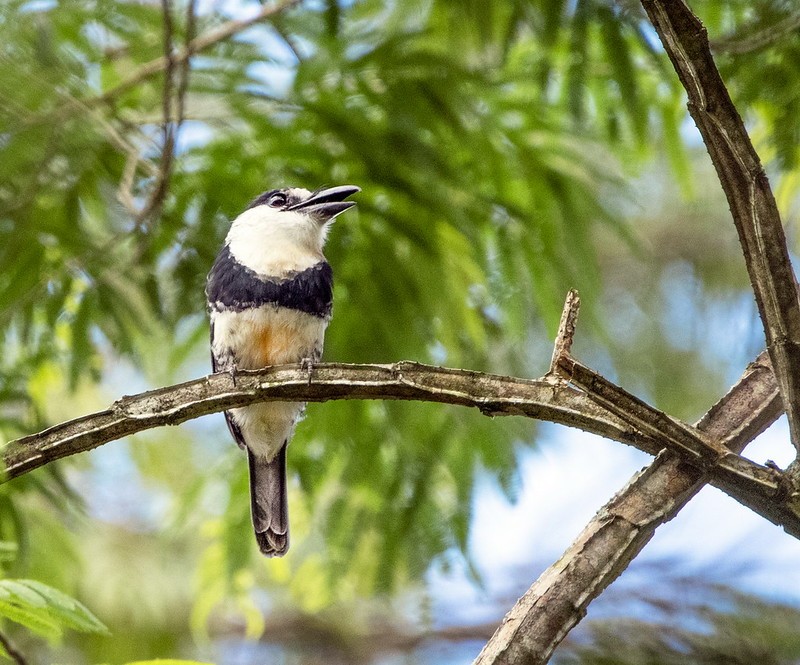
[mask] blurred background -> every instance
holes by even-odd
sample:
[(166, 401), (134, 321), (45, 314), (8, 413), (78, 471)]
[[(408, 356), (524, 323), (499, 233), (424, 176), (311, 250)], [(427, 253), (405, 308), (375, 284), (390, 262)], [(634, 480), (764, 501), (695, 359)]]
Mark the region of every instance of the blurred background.
[[(334, 317), (326, 338), (325, 360), (355, 362), (417, 361), (530, 377), (545, 373), (564, 295), (579, 288), (583, 304), (574, 353), (581, 360), (667, 413), (692, 422), (722, 395), (763, 347), (763, 336), (729, 211), (672, 69), (638, 3), (628, 0), (462, 0), (257, 2), (200, 0), (3, 0), (0, 17), (0, 433), (5, 441), (106, 406), (120, 396), (204, 375), (210, 371), (204, 280), (233, 218), (264, 189), (359, 184), (358, 207), (335, 223), (326, 252), (336, 276)], [(283, 560), (261, 559), (251, 534), (246, 463), (218, 414), (118, 441), (0, 485), (0, 574), (19, 595), (16, 616), (0, 594), (0, 633), (29, 663), (122, 663), (153, 658), (183, 658), (227, 665), (345, 663), (372, 665), (470, 663), (519, 594), (555, 559), (593, 514), (649, 458), (633, 450), (566, 428), (437, 405), (368, 401), (312, 404), (288, 451), (293, 547)], [(709, 487), (657, 536), (555, 654), (558, 663), (800, 663), (800, 544)], [(791, 0), (694, 0), (691, 4), (708, 28), (719, 67), (768, 171), (794, 253), (797, 249), (800, 124), (800, 12)], [(785, 425), (780, 421), (746, 452), (758, 461), (792, 459)], [(35, 606), (60, 599), (64, 621), (41, 622)], [(45, 584), (37, 601), (10, 584), (18, 578)]]

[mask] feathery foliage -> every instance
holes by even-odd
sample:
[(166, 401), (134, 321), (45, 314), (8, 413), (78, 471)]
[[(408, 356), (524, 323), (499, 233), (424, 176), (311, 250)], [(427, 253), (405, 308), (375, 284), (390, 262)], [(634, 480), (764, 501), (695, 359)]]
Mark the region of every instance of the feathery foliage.
[[(260, 191), (281, 185), (359, 184), (358, 208), (335, 225), (327, 253), (336, 273), (335, 310), (324, 357), (344, 361), (416, 360), (524, 375), (542, 373), (564, 293), (572, 286), (582, 290), (593, 358), (674, 413), (697, 413), (728, 377), (703, 357), (714, 344), (705, 328), (688, 327), (698, 345), (676, 336), (675, 320), (694, 320), (714, 302), (710, 326), (742, 307), (743, 275), (731, 266), (739, 249), (717, 236), (725, 205), (677, 204), (711, 180), (686, 131), (683, 95), (637, 2), (555, 0), (304, 3), (277, 10), (271, 17), (191, 55), (156, 65), (167, 43), (178, 55), (190, 40), (263, 8), (244, 3), (235, 17), (203, 3), (159, 3), (80, 0), (65, 3), (6, 0), (0, 9), (0, 428), (7, 439), (88, 410), (122, 392), (208, 372), (204, 279), (233, 217)], [(345, 402), (311, 407), (289, 453), (296, 540), (290, 559), (258, 566), (249, 536), (245, 465), (218, 420), (177, 432), (156, 432), (0, 488), (0, 538), (21, 541), (6, 570), (46, 580), (94, 604), (113, 633), (123, 627), (131, 642), (91, 635), (81, 642), (88, 661), (156, 656), (176, 646), (189, 613), (196, 636), (220, 619), (221, 608), (236, 608), (256, 633), (263, 612), (258, 590), (266, 585), (307, 611), (420, 582), (432, 563), (469, 565), (470, 526), (478, 477), (488, 473), (511, 499), (519, 486), (517, 458), (535, 438), (529, 424), (421, 405)], [(797, 193), (800, 84), (793, 72), (798, 46), (790, 32), (752, 40), (797, 16), (790, 3), (770, 0), (747, 4), (707, 0), (695, 4), (712, 33), (731, 92), (783, 174), (781, 195), (787, 209)], [(625, 185), (666, 163), (677, 184), (647, 196), (646, 187)], [(132, 578), (149, 581), (146, 611), (121, 591)], [(133, 548), (142, 563), (121, 572), (110, 564)], [(186, 562), (153, 572), (164, 550)], [(99, 561), (104, 584), (80, 576)], [(669, 386), (660, 368), (677, 357)], [(677, 285), (687, 297), (680, 306), (668, 297)]]

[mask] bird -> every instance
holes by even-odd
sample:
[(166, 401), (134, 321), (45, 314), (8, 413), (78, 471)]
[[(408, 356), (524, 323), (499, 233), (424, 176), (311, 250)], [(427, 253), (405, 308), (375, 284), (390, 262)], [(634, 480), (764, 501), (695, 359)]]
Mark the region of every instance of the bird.
[[(277, 364), (300, 363), (309, 369), (321, 358), (325, 332), (331, 317), (333, 298), (333, 272), (322, 251), (333, 220), (356, 204), (345, 199), (361, 190), (358, 186), (344, 185), (314, 190), (291, 187), (266, 191), (253, 200), (243, 212), (234, 219), (207, 278), (206, 293), (210, 322), (212, 367), (214, 372), (229, 371), (234, 377), (238, 370), (258, 369)], [(304, 403), (272, 401), (230, 409), (224, 412), (229, 431), (239, 447), (246, 451), (249, 467), (251, 514), (257, 543), (261, 553), (269, 557), (284, 556), (289, 546), (286, 461), (287, 447), (305, 407)]]

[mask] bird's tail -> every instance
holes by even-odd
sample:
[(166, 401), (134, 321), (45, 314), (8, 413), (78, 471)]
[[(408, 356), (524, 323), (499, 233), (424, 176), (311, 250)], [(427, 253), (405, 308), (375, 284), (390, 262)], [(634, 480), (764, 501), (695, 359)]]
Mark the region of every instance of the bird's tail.
[(251, 511), (255, 534), (260, 550), (266, 556), (283, 556), (289, 548), (286, 466), (286, 443), (270, 462), (247, 449), (250, 475)]

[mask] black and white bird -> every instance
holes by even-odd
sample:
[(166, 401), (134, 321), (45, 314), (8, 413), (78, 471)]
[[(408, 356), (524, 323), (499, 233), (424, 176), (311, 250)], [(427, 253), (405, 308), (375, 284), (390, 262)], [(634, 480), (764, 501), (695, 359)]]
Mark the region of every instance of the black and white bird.
[[(301, 188), (277, 189), (260, 194), (232, 223), (224, 244), (208, 276), (206, 292), (210, 314), (212, 364), (215, 372), (254, 369), (285, 363), (314, 363), (321, 358), (325, 331), (332, 311), (332, 270), (322, 251), (331, 223), (335, 217), (354, 205), (347, 197), (360, 191), (357, 186), (339, 186), (311, 192)], [(240, 447), (246, 450), (249, 463), (252, 519), (259, 548), (266, 556), (283, 556), (289, 547), (286, 466), (287, 446), (305, 406), (301, 403), (266, 402), (225, 411), (225, 416), (230, 432)]]

